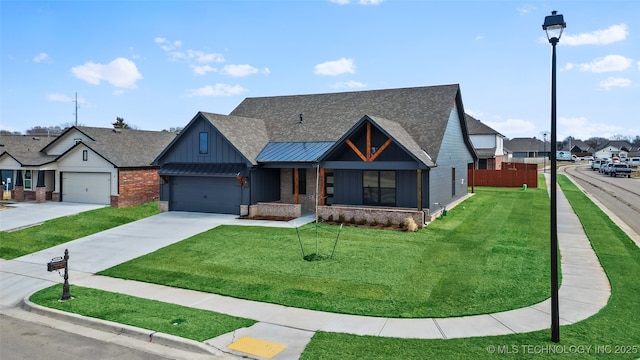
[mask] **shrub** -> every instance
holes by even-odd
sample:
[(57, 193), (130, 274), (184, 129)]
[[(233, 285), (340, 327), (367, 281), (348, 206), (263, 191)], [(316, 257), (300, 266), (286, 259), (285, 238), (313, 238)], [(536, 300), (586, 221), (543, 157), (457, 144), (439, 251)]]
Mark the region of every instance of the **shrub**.
[(351, 217), (349, 221), (351, 225), (352, 224), (355, 224), (355, 218), (353, 217)]
[(416, 223), (413, 218), (409, 217), (404, 220), (404, 224), (406, 228), (406, 230), (410, 232), (414, 232), (417, 231), (418, 227)]
[(367, 220), (364, 218), (363, 218), (357, 222), (359, 223), (357, 224), (361, 225), (365, 225), (367, 224)]
[(392, 227), (393, 225), (393, 224), (390, 218), (388, 220), (387, 218), (386, 226), (388, 227)]
[(375, 226), (379, 225), (379, 224), (378, 220), (374, 218), (372, 222), (372, 225)]
[(328, 216), (328, 222), (333, 222), (334, 220), (333, 214), (332, 214)]
[(339, 223), (345, 223), (345, 215), (343, 214), (339, 214)]

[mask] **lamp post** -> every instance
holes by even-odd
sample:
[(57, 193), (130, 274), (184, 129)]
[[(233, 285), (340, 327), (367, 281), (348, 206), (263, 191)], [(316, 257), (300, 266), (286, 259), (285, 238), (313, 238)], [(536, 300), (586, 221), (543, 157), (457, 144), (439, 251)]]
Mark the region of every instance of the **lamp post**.
[(543, 135), (543, 151), (544, 155), (543, 162), (543, 173), (546, 173), (546, 162), (548, 155), (546, 152), (546, 144), (548, 132), (544, 130)]
[(556, 343), (560, 341), (559, 314), (558, 283), (558, 254), (557, 231), (557, 183), (556, 152), (557, 143), (556, 120), (556, 46), (560, 39), (563, 30), (566, 26), (562, 15), (556, 13), (558, 11), (552, 11), (552, 15), (546, 16), (542, 27), (545, 31), (549, 42), (552, 46), (552, 65), (551, 88), (551, 182), (551, 198), (550, 221), (551, 225), (550, 244), (551, 280), (551, 340)]

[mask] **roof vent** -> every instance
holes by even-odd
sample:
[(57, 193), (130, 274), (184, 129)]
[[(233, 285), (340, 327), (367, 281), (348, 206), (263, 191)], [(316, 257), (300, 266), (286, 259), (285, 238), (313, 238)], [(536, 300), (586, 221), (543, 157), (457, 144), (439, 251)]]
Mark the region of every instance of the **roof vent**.
[(35, 136), (31, 138), (34, 140), (40, 140), (40, 138), (39, 137), (35, 137)]
[(115, 133), (121, 133), (122, 131), (123, 130), (119, 129), (114, 128), (113, 131)]
[(299, 124), (303, 124), (303, 115), (301, 112), (299, 115)]

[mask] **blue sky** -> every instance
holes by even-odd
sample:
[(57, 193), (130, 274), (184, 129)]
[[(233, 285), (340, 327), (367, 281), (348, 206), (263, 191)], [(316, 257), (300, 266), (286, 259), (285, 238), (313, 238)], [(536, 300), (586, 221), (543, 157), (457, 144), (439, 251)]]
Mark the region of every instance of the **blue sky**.
[(567, 26), (557, 48), (558, 80), (558, 139), (640, 135), (640, 118), (634, 108), (640, 100), (640, 1), (405, 1), (383, 0), (229, 1), (32, 1), (0, 0), (0, 129), (23, 132), (34, 126), (56, 126), (75, 123), (75, 93), (78, 98), (78, 124), (109, 128), (118, 116), (138, 129), (159, 130), (185, 126), (198, 111), (227, 114), (246, 97), (289, 95), (452, 84), (460, 84), (466, 111), (509, 138), (539, 136), (550, 129), (550, 94), (551, 48), (540, 25), (553, 9), (564, 15)]

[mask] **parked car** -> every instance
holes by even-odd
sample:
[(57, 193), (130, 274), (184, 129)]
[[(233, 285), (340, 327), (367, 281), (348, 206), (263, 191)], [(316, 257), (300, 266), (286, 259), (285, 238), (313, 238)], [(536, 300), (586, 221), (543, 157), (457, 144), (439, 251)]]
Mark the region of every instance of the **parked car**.
[(594, 159), (591, 164), (591, 168), (593, 171), (598, 170), (599, 170), (602, 164), (606, 164), (606, 160), (598, 159)]
[(631, 158), (627, 158), (627, 164), (632, 167), (636, 167), (640, 166), (640, 157), (629, 157)]
[(623, 177), (626, 176), (629, 178), (631, 177), (631, 169), (628, 164), (618, 163), (614, 164), (610, 164), (608, 168), (608, 174), (611, 176), (616, 177), (619, 175)]
[(607, 168), (610, 163), (606, 162), (603, 162), (600, 167), (598, 171), (599, 171), (599, 173), (607, 174), (606, 169), (607, 171)]

